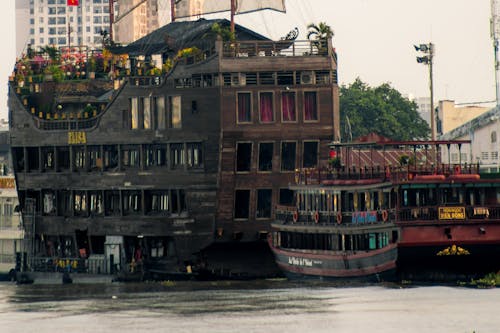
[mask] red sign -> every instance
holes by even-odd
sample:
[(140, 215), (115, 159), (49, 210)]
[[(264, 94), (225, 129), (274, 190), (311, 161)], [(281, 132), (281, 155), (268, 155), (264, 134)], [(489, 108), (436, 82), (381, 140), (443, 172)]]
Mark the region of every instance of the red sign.
[(67, 0), (67, 5), (70, 6), (78, 6), (79, 4), (79, 0)]

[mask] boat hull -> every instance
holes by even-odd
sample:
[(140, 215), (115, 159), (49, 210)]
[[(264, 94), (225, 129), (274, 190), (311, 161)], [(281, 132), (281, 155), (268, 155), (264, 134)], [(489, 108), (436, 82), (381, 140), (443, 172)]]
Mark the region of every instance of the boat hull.
[(278, 266), (289, 279), (312, 279), (333, 280), (344, 279), (364, 281), (371, 281), (394, 280), (396, 276), (397, 244), (391, 244), (381, 249), (365, 252), (366, 251), (349, 254), (330, 251), (296, 251), (274, 247), (271, 240), (270, 245), (275, 257)]

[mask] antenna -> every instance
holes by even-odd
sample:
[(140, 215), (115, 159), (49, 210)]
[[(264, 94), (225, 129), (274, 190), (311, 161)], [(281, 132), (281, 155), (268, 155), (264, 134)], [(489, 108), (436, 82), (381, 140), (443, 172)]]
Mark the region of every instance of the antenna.
[(491, 25), (490, 30), (491, 28), (491, 36), (493, 40), (495, 68), (495, 77), (496, 97), (496, 101), (497, 107), (500, 103), (500, 81), (499, 83), (500, 75), (500, 67), (499, 60), (500, 56), (499, 51), (500, 26), (500, 8), (498, 0), (491, 0), (491, 19), (490, 21)]

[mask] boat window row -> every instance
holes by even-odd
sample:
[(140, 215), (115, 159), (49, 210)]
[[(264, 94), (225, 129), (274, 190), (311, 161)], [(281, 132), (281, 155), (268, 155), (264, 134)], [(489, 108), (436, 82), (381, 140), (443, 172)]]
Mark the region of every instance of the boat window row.
[(78, 216), (82, 217), (95, 216), (115, 216), (138, 215), (162, 215), (179, 214), (187, 210), (185, 192), (181, 189), (157, 190), (140, 190), (136, 189), (124, 190), (60, 190), (45, 189), (41, 190), (31, 190), (19, 191), (19, 199), (21, 207), (26, 207), (28, 202), (33, 204), (36, 212), (43, 215), (50, 216)]
[(299, 211), (307, 211), (330, 212), (335, 211), (348, 212), (369, 211), (389, 209), (395, 204), (394, 192), (390, 192), (381, 190), (352, 191), (331, 191), (323, 189), (316, 190), (297, 191), (296, 196), (296, 204)]
[(262, 72), (230, 72), (222, 73), (220, 77), (217, 73), (192, 74), (188, 77), (178, 78), (174, 79), (174, 88), (200, 88), (221, 86), (232, 87), (237, 87), (263, 85), (278, 85), (289, 86), (302, 85), (325, 84), (337, 84), (337, 70), (313, 70), (311, 71), (294, 71)]
[(438, 204), (443, 205), (457, 204), (462, 205), (468, 205), (472, 206), (477, 205), (496, 205), (500, 204), (500, 189), (496, 187), (447, 187), (443, 188), (409, 189), (402, 190), (401, 201), (402, 207), (410, 207), (433, 206)]
[(311, 233), (289, 232), (282, 231), (278, 233), (277, 242), (277, 246), (288, 249), (311, 250), (338, 251), (366, 251), (379, 249), (387, 246), (390, 242), (390, 236), (388, 232), (384, 232), (356, 234), (319, 233)]
[(162, 168), (183, 170), (200, 169), (204, 167), (203, 160), (204, 156), (202, 143), (197, 142), (182, 143), (122, 145), (79, 145), (40, 147), (16, 147), (12, 149), (15, 172), (99, 172), (103, 171), (114, 172), (130, 169), (147, 170), (158, 168)]
[(133, 97), (129, 99), (129, 105), (128, 110), (123, 110), (123, 126), (125, 129), (138, 130), (136, 129), (151, 130), (173, 128), (182, 128), (181, 107), (181, 96), (147, 96), (145, 97)]
[[(319, 154), (319, 141), (304, 141), (300, 143), (295, 141), (282, 141), (278, 143), (274, 142), (236, 142), (236, 155), (235, 168), (236, 172), (241, 173), (251, 172), (255, 170), (259, 172), (270, 172), (274, 171), (289, 172), (295, 171), (297, 167), (308, 168), (313, 168), (318, 166)], [(296, 158), (302, 155), (302, 159), (299, 163)], [(279, 163), (272, 163), (277, 160)]]
[[(238, 124), (250, 124), (256, 122), (263, 124), (268, 123), (274, 123), (278, 121), (285, 123), (293, 123), (298, 122), (299, 117), (304, 122), (319, 122), (319, 103), (318, 92), (313, 90), (300, 92), (290, 90), (277, 93), (270, 91), (261, 91), (257, 93), (247, 92), (236, 92), (237, 108), (237, 113), (236, 118)], [(275, 114), (278, 110), (279, 114)]]

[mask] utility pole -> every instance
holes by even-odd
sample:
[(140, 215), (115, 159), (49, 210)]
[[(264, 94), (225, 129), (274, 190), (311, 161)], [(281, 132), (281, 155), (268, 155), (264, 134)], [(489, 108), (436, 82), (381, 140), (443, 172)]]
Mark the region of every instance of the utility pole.
[(491, 38), (493, 39), (494, 55), (495, 79), (496, 103), (497, 106), (500, 105), (500, 84), (499, 80), (500, 72), (499, 54), (500, 24), (500, 7), (497, 0), (491, 0)]
[(434, 48), (434, 44), (430, 43), (426, 44), (414, 45), (416, 51), (420, 51), (425, 55), (421, 56), (416, 57), (417, 62), (425, 64), (429, 66), (429, 84), (430, 92), (431, 124), (431, 138), (434, 142), (436, 140), (435, 121), (435, 113), (433, 99), (433, 64)]

